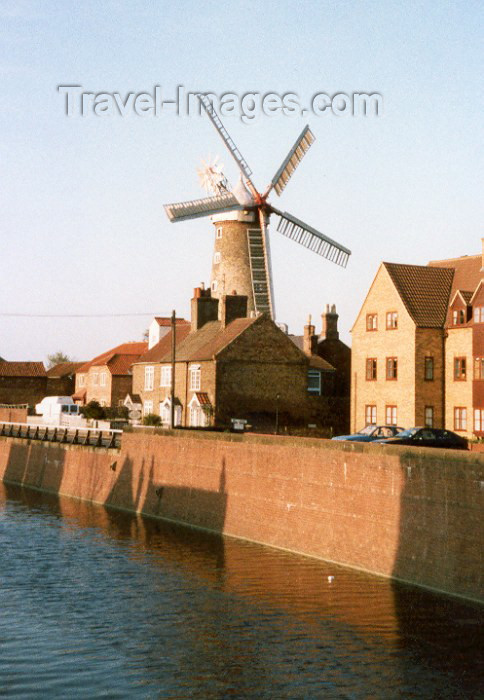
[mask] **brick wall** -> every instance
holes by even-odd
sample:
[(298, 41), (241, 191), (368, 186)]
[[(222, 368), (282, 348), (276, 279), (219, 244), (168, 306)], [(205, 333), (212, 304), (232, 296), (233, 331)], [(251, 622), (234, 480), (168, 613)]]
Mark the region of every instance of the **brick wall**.
[[(446, 427), (468, 437), (472, 437), (473, 418), (472, 383), (472, 327), (462, 328), (448, 328), (448, 336), (446, 340)], [(466, 408), (467, 430), (456, 430), (454, 419), (454, 411), (455, 407)], [(454, 376), (454, 360), (458, 357), (466, 357), (466, 380), (456, 380)]]
[(172, 435), (124, 434), (121, 452), (0, 438), (0, 479), (168, 519), (348, 565), (474, 599), (483, 599), (481, 560), (483, 532), (480, 526), (484, 458), (477, 454), (366, 445), (343, 445), (323, 440), (183, 433)]
[[(415, 400), (415, 414), (414, 425), (419, 426), (425, 425), (425, 407), (433, 407), (433, 427), (443, 428), (445, 420), (444, 409), (445, 372), (444, 363), (444, 338), (442, 329), (416, 328), (415, 357), (415, 385), (416, 389)], [(425, 380), (425, 357), (433, 357), (433, 380)]]
[[(385, 268), (381, 265), (352, 330), (352, 347), (351, 404), (351, 431), (360, 430), (365, 424), (365, 405), (376, 405), (377, 413), (376, 423), (382, 424), (386, 422), (385, 409), (387, 405), (397, 406), (397, 424), (403, 427), (412, 427), (415, 423), (415, 373), (416, 339), (415, 325), (408, 313)], [(398, 361), (398, 380), (387, 380), (385, 363), (387, 357), (396, 357)], [(377, 358), (377, 379), (369, 382), (366, 378), (366, 358)], [(386, 330), (386, 312), (395, 311), (398, 315), (398, 329)], [(377, 330), (366, 331), (367, 314), (377, 314)]]
[(47, 385), (47, 376), (41, 377), (0, 377), (0, 403), (11, 404), (16, 404), (27, 403), (32, 406), (41, 401), (46, 395)]

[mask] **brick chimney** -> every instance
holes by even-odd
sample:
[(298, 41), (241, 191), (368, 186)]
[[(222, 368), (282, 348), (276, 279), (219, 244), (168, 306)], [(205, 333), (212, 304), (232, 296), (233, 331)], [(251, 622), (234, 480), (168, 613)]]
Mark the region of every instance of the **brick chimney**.
[(219, 300), (211, 297), (211, 289), (205, 289), (203, 283), (201, 286), (194, 289), (193, 297), (191, 300), (191, 332), (195, 331), (199, 329), (208, 322), (218, 320), (218, 308)]
[(339, 335), (337, 327), (338, 323), (338, 315), (336, 312), (336, 306), (327, 304), (326, 307), (326, 311), (321, 315), (322, 321), (322, 329), (319, 340), (339, 340)]
[(312, 323), (311, 315), (309, 315), (308, 320), (308, 324), (304, 326), (303, 347), (303, 352), (309, 356), (317, 353), (317, 342), (318, 340), (315, 334), (315, 327)]
[(238, 318), (247, 318), (248, 297), (245, 295), (238, 295), (234, 289), (231, 294), (223, 295), (221, 300), (220, 309), (220, 319), (223, 327), (225, 327), (234, 320)]

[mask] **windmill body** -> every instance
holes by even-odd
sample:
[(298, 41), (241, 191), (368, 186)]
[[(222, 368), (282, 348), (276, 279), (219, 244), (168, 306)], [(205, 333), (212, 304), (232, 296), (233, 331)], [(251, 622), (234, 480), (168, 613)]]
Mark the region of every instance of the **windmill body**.
[(215, 240), (212, 264), (211, 287), (213, 296), (220, 297), (233, 291), (248, 297), (248, 314), (265, 313), (275, 319), (268, 226), (270, 214), (279, 216), (278, 231), (291, 239), (335, 263), (345, 267), (351, 253), (348, 249), (297, 218), (272, 206), (266, 199), (273, 188), (279, 196), (298, 165), (315, 139), (307, 125), (303, 130), (263, 195), (257, 191), (251, 179), (252, 171), (219, 119), (209, 99), (203, 95), (198, 96), (206, 112), (240, 170), (241, 178), (232, 190), (222, 171), (222, 166), (216, 162), (207, 165), (199, 172), (202, 182), (213, 195), (202, 199), (166, 205), (165, 210), (172, 223), (211, 215), (215, 230)]

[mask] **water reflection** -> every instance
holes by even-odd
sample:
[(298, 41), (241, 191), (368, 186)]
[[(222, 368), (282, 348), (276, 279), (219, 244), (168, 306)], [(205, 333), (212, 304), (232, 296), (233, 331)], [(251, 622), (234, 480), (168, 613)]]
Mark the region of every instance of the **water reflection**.
[(477, 664), (480, 609), (333, 565), (94, 505), (0, 485), (0, 675), (7, 695), (22, 694), (33, 697), (107, 694), (111, 697), (346, 697), (350, 698), (435, 697), (444, 698), (477, 697), (479, 677)]

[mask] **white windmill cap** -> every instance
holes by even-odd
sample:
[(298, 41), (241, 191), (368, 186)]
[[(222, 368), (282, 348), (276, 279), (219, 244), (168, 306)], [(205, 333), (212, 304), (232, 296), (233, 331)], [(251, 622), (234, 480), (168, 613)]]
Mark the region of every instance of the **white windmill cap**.
[(241, 206), (254, 206), (255, 202), (251, 194), (244, 183), (242, 175), (240, 175), (239, 179), (232, 191), (232, 193), (235, 197)]

